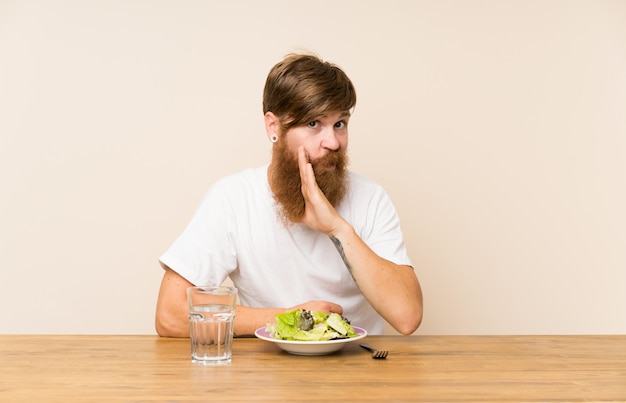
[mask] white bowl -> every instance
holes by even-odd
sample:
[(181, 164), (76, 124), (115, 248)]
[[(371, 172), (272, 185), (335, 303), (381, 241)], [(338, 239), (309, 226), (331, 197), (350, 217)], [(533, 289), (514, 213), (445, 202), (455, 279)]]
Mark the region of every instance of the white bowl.
[(357, 332), (358, 336), (351, 338), (322, 341), (306, 341), (284, 340), (275, 339), (264, 328), (260, 328), (255, 331), (255, 336), (261, 339), (272, 342), (285, 351), (292, 354), (301, 355), (321, 355), (330, 354), (340, 350), (348, 343), (354, 341), (359, 340), (367, 336), (366, 330), (353, 326), (354, 330)]

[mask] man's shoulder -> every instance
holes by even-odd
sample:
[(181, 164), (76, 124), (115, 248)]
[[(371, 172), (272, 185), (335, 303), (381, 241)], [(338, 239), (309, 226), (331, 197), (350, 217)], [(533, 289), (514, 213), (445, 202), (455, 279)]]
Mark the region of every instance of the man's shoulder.
[(203, 199), (205, 202), (221, 200), (222, 203), (238, 203), (244, 200), (257, 199), (263, 197), (267, 192), (267, 177), (266, 175), (267, 167), (258, 167), (254, 168), (250, 168), (234, 173), (232, 173), (222, 177), (210, 185)]

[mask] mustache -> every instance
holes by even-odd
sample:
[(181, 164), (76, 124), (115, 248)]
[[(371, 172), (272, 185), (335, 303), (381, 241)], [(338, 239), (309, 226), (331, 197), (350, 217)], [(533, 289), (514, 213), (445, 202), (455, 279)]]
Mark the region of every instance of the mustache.
[(332, 151), (324, 156), (310, 161), (312, 165), (315, 174), (323, 170), (323, 168), (334, 165), (338, 169), (342, 169), (346, 167), (347, 163), (347, 154), (343, 151)]

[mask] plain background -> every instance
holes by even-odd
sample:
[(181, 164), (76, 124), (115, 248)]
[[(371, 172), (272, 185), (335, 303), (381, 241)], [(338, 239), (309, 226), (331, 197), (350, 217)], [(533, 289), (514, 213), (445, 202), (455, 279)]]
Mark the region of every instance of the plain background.
[(154, 308), (162, 272), (157, 259), (185, 227), (205, 191), (218, 177), (268, 162), (271, 148), (263, 129), (261, 94), (267, 71), (289, 51), (309, 50), (344, 68), (357, 87), (358, 101), (350, 126), (351, 168), (383, 184), (397, 205), (411, 256), (425, 292), (425, 318), (417, 334), (551, 334), (626, 333), (626, 2), (605, 0), (435, 1), (329, 0), (307, 1), (3, 0), (0, 11), (0, 333), (154, 334)]

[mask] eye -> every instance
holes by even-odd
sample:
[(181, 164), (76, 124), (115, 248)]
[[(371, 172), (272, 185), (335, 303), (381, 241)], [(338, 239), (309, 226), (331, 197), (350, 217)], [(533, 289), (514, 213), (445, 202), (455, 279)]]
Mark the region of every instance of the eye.
[(345, 129), (347, 125), (345, 121), (339, 121), (335, 123), (334, 127), (340, 129)]
[(310, 128), (316, 128), (318, 126), (318, 122), (317, 121), (314, 121), (310, 122), (306, 125)]

